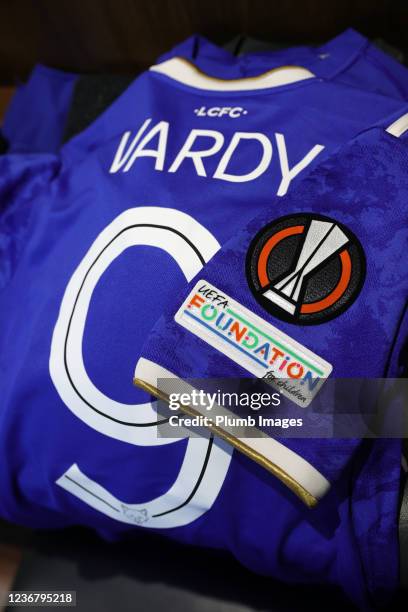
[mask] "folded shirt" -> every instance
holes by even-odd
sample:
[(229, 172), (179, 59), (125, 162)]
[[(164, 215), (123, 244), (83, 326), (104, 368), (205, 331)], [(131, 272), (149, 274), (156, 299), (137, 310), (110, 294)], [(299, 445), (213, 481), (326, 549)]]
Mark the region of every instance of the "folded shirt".
[[(0, 387), (2, 391), (0, 421), (0, 513), (6, 519), (36, 527), (56, 527), (79, 523), (93, 527), (106, 537), (117, 538), (136, 528), (153, 528), (183, 541), (231, 550), (252, 568), (296, 582), (310, 576), (327, 581), (347, 585), (346, 574), (353, 569), (359, 597), (363, 589), (358, 554), (347, 539), (341, 569), (336, 559), (342, 544), (335, 525), (341, 493), (335, 493), (334, 507), (322, 509), (322, 521), (332, 516), (328, 538), (302, 513), (306, 510), (282, 484), (224, 442), (209, 435), (189, 440), (161, 438), (158, 434), (162, 420), (150, 395), (132, 386), (133, 367), (154, 322), (221, 246), (266, 207), (274, 219), (290, 214), (284, 195), (327, 155), (360, 130), (401, 109), (401, 101), (315, 77), (309, 70), (296, 68), (269, 72), (254, 79), (220, 81), (177, 58), (156, 66), (139, 77), (95, 123), (65, 146), (58, 155), (12, 155), (1, 157), (0, 278)], [(328, 474), (317, 463), (314, 472), (325, 486), (338, 474), (334, 454), (328, 462)], [(301, 558), (297, 544), (281, 558), (294, 523), (301, 524)], [(353, 221), (339, 217), (340, 230), (364, 243)], [(312, 466), (314, 456), (303, 456), (287, 446), (287, 452), (298, 466)], [(308, 567), (307, 540), (325, 551)], [(311, 347), (322, 363), (333, 364), (326, 346)], [(352, 519), (345, 509), (342, 529), (352, 530)], [(352, 449), (339, 453), (338, 462), (343, 468)], [(282, 510), (275, 521), (270, 520), (279, 503)], [(391, 581), (386, 567), (386, 590)], [(353, 304), (341, 315), (347, 318)], [(360, 303), (354, 287), (355, 305)], [(328, 455), (323, 444), (321, 457)]]

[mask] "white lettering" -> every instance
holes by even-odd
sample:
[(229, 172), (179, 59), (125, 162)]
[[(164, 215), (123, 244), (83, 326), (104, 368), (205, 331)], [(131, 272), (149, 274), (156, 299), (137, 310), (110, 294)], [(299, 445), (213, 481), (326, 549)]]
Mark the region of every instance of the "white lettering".
[(111, 173), (115, 173), (119, 171), (124, 164), (128, 161), (130, 156), (132, 152), (135, 148), (143, 133), (152, 120), (149, 117), (143, 124), (137, 133), (131, 144), (125, 154), (125, 148), (131, 134), (130, 131), (125, 132), (122, 137), (120, 143), (109, 171)]
[(306, 167), (310, 164), (313, 160), (325, 147), (321, 145), (316, 145), (308, 152), (306, 156), (290, 169), (289, 166), (286, 145), (284, 135), (279, 133), (275, 134), (278, 150), (282, 179), (277, 192), (277, 196), (282, 196), (287, 193), (290, 182)]
[[(176, 157), (173, 163), (169, 168), (169, 172), (173, 173), (177, 171), (184, 159), (188, 158), (192, 159), (194, 165), (197, 173), (200, 176), (206, 177), (207, 175), (201, 158), (212, 156), (222, 148), (224, 141), (223, 135), (219, 131), (212, 130), (192, 129), (180, 151)], [(202, 150), (196, 151), (191, 150), (195, 140), (199, 137), (213, 138), (214, 142), (210, 148)]]
[[(124, 172), (128, 172), (138, 157), (152, 157), (156, 158), (155, 167), (154, 165), (155, 170), (163, 170), (165, 158), (169, 125), (167, 121), (160, 121), (157, 125), (150, 130), (136, 147), (133, 153), (124, 168)], [(146, 145), (156, 136), (157, 133), (159, 136), (157, 148), (153, 149), (145, 149)]]
[[(272, 145), (269, 139), (264, 134), (247, 132), (236, 132), (233, 136), (230, 143), (222, 157), (213, 177), (215, 178), (232, 182), (247, 182), (255, 179), (265, 172), (272, 158)], [(227, 167), (233, 154), (241, 140), (256, 140), (261, 144), (263, 149), (262, 158), (258, 165), (249, 173), (238, 175), (231, 174), (226, 172)]]

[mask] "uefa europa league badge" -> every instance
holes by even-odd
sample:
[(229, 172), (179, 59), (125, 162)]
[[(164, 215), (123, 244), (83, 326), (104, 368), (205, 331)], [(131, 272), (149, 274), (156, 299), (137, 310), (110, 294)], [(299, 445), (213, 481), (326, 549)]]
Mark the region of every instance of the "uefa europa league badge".
[(300, 213), (282, 217), (274, 221), (262, 229), (252, 241), (247, 254), (246, 271), (249, 286), (255, 298), (262, 307), (273, 316), (290, 323), (302, 325), (320, 324), (335, 318), (349, 308), (357, 297), (364, 283), (366, 266), (364, 253), (358, 238), (346, 227), (332, 218), (312, 213)]

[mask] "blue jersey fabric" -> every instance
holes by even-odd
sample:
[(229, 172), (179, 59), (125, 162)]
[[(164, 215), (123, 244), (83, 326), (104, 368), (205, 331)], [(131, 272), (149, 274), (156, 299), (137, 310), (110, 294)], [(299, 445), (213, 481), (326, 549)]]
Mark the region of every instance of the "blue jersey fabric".
[(57, 152), (61, 145), (74, 87), (79, 75), (58, 70), (41, 65), (36, 65), (31, 73), (27, 82), (19, 85), (10, 103), (3, 121), (2, 130), (9, 143), (8, 153), (50, 153)]
[[(136, 527), (156, 529), (182, 541), (228, 549), (253, 569), (291, 581), (324, 581), (340, 584), (357, 598), (365, 597), (360, 561), (344, 531), (353, 533), (350, 500), (330, 492), (337, 513), (329, 532), (324, 532), (279, 482), (217, 439), (168, 440), (157, 436), (160, 419), (149, 395), (132, 387), (133, 367), (154, 322), (221, 246), (266, 206), (280, 215), (287, 213), (285, 194), (312, 168), (358, 131), (400, 110), (400, 101), (301, 73), (301, 80), (277, 84), (276, 73), (262, 77), (260, 83), (234, 82), (234, 91), (225, 91), (226, 86), (177, 61), (144, 73), (90, 128), (67, 144), (58, 155), (9, 155), (0, 160), (0, 188), (2, 207), (0, 222), (0, 389), (0, 515), (10, 520), (33, 526), (52, 527), (78, 523), (93, 527), (107, 537), (120, 537)], [(285, 544), (295, 521), (302, 533), (289, 549)], [(321, 518), (333, 513), (328, 504)], [(384, 590), (391, 585), (387, 573)], [(277, 78), (288, 78), (285, 70)]]
[[(193, 35), (159, 58), (159, 62), (177, 56), (189, 59), (206, 72), (209, 68), (213, 75), (222, 78), (237, 78), (256, 75), (265, 70), (289, 64), (300, 65), (311, 70), (316, 75), (365, 90), (405, 100), (408, 96), (408, 71), (402, 64), (382, 51), (355, 30), (349, 29), (320, 47), (299, 46), (281, 50), (246, 54), (238, 58), (199, 35)], [(9, 142), (9, 152), (57, 152), (61, 144), (74, 88), (79, 76), (37, 64), (26, 83), (19, 85), (4, 119), (2, 129)]]
[(202, 36), (196, 35), (184, 41), (160, 57), (159, 62), (175, 56), (180, 56), (195, 62), (200, 69), (207, 71), (208, 62), (217, 63), (212, 68), (212, 73), (219, 78), (238, 78), (246, 76), (254, 76), (265, 70), (289, 64), (302, 66), (309, 69), (317, 76), (362, 89), (405, 100), (408, 96), (408, 69), (358, 32), (350, 28), (321, 46), (296, 46), (280, 50), (246, 53), (237, 57), (228, 51), (215, 45)]

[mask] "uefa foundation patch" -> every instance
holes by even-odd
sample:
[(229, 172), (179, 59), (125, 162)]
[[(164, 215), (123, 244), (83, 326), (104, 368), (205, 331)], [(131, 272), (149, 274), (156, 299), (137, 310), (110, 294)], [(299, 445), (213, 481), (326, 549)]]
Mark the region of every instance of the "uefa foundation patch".
[(315, 214), (303, 213), (282, 217), (269, 224), (256, 235), (249, 248), (246, 263), (246, 271), (248, 284), (256, 300), (270, 314), (289, 323), (304, 325), (321, 324), (333, 319), (349, 308), (357, 297), (364, 283), (366, 265), (363, 249), (358, 239), (348, 228), (331, 218)]
[(234, 300), (206, 281), (200, 280), (195, 286), (175, 316), (175, 321), (231, 359), (256, 377), (265, 379), (287, 397), (300, 406), (308, 406), (332, 371), (331, 365), (308, 349)]

